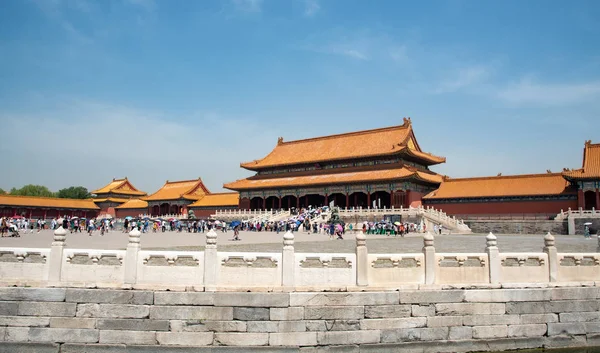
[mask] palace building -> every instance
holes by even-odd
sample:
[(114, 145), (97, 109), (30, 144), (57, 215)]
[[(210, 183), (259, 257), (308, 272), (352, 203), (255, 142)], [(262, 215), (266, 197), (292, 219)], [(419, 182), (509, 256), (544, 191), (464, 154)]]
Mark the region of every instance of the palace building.
[(442, 210), (448, 214), (459, 216), (536, 215), (553, 216), (562, 210), (573, 209), (600, 209), (600, 144), (585, 143), (582, 169), (572, 170), (566, 169), (561, 173), (548, 172), (539, 174), (465, 178), (453, 178), (439, 175), (429, 170), (430, 166), (445, 162), (445, 158), (436, 156), (422, 151), (416, 139), (410, 118), (404, 118), (404, 123), (399, 126), (285, 142), (280, 137), (275, 148), (262, 159), (240, 164), (242, 168), (257, 172), (254, 176), (225, 184), (223, 187), (240, 192), (239, 208), (244, 209), (262, 209), (300, 207), (325, 205), (332, 201), (339, 207), (403, 207), (423, 205)]
[(0, 195), (0, 217), (12, 217), (19, 216), (27, 218), (41, 218), (45, 219), (54, 218), (65, 216), (94, 217), (99, 213), (100, 209), (92, 199), (69, 199), (61, 198), (39, 197), (4, 195)]
[(126, 176), (124, 179), (114, 179), (109, 184), (99, 189), (93, 191), (90, 193), (97, 196), (93, 200), (103, 213), (107, 213), (115, 217), (115, 207), (120, 206), (133, 198), (137, 198), (148, 195), (146, 193), (139, 190), (133, 186)]
[(562, 173), (550, 173), (538, 174), (456, 179), (445, 177), (439, 188), (424, 197), (423, 201), (425, 205), (440, 209), (449, 214), (463, 217), (487, 215), (505, 215), (509, 214), (554, 216), (562, 210), (581, 208), (585, 210), (600, 209), (600, 144), (594, 144), (586, 140), (584, 147), (582, 168), (575, 170), (564, 169)]
[(327, 205), (332, 201), (337, 205), (343, 207), (405, 207), (419, 205), (423, 196), (436, 189), (442, 181), (443, 177), (429, 170), (430, 166), (445, 162), (445, 158), (436, 156), (422, 151), (414, 134), (410, 118), (404, 118), (404, 123), (398, 126), (285, 142), (280, 137), (275, 147), (268, 155), (261, 159), (241, 164), (242, 168), (256, 172), (255, 176), (225, 184), (224, 187), (240, 193), (239, 207), (243, 209), (262, 209), (299, 207)]
[(237, 208), (239, 196), (237, 193), (211, 193), (200, 178), (192, 180), (176, 181), (166, 181), (164, 185), (157, 191), (149, 196), (136, 199), (132, 199), (116, 207), (116, 217), (121, 218), (128, 216), (136, 217), (141, 214), (145, 214), (153, 216), (172, 215), (187, 215), (189, 210), (193, 211), (196, 218), (207, 218), (214, 214), (217, 209), (228, 209)]

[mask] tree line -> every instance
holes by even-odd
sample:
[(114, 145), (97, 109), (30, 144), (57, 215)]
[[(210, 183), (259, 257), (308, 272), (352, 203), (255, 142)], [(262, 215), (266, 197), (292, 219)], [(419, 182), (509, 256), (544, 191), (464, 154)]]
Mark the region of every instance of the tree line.
[(53, 192), (45, 186), (29, 184), (19, 188), (12, 187), (8, 193), (0, 187), (0, 195), (8, 194), (12, 195), (23, 196), (46, 197), (52, 197), (76, 199), (86, 199), (91, 197), (91, 195), (88, 191), (88, 189), (82, 186), (73, 186), (66, 188), (61, 189), (57, 192)]

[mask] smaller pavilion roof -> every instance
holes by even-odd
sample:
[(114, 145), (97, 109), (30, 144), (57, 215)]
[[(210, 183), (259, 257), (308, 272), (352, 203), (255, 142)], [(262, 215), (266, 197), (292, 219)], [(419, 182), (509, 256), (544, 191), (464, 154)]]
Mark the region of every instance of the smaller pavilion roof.
[(566, 179), (571, 180), (594, 179), (600, 179), (600, 143), (592, 144), (590, 140), (585, 142), (583, 154), (583, 163), (581, 169), (573, 170), (565, 170), (562, 174)]
[(393, 180), (414, 178), (435, 184), (442, 183), (442, 176), (435, 174), (431, 174), (407, 167), (400, 168), (378, 170), (351, 172), (334, 173), (315, 175), (274, 178), (254, 179), (250, 178), (238, 180), (224, 185), (225, 188), (233, 190), (242, 190), (262, 188), (291, 187), (332, 184), (339, 184), (356, 183), (372, 181), (393, 181)]
[(116, 207), (114, 208), (117, 209), (144, 209), (148, 208), (148, 202), (145, 201), (140, 199), (131, 199), (129, 200), (123, 204)]
[(98, 210), (99, 208), (92, 199), (73, 199), (61, 198), (39, 197), (8, 195), (0, 195), (0, 205), (4, 206), (27, 207), (53, 208), (74, 209), (81, 209)]
[(132, 185), (126, 177), (122, 179), (117, 179), (113, 178), (113, 181), (107, 185), (99, 189), (93, 191), (90, 193), (98, 195), (111, 193), (116, 194), (132, 195), (137, 196), (143, 196), (147, 194), (139, 190)]
[(527, 196), (556, 195), (568, 192), (569, 183), (564, 179), (560, 173), (546, 173), (544, 174), (539, 174), (519, 175), (452, 179), (453, 178), (445, 178), (438, 189), (430, 193), (423, 198), (427, 200), (442, 199), (469, 198), (496, 197)]
[(239, 205), (239, 193), (213, 193), (205, 196), (201, 199), (188, 206), (191, 207), (207, 207), (230, 206), (235, 206)]
[(109, 202), (120, 203), (124, 203), (131, 199), (127, 198), (118, 198), (111, 197), (107, 198), (95, 198), (92, 200), (96, 203)]
[(144, 198), (144, 200), (149, 201), (172, 200), (180, 199), (182, 198), (190, 200), (198, 200), (210, 193), (210, 192), (203, 183), (201, 178), (192, 180), (176, 181), (171, 182), (167, 180), (161, 188), (150, 196)]

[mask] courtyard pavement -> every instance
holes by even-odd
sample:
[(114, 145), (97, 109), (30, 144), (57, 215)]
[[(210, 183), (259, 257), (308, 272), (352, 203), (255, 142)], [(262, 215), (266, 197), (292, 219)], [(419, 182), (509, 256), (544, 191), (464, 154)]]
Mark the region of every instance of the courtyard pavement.
[[(281, 252), (284, 233), (266, 232), (240, 232), (241, 241), (232, 241), (233, 231), (225, 233), (218, 232), (217, 243), (219, 251)], [(205, 234), (195, 233), (160, 232), (141, 234), (141, 249), (164, 250), (203, 250), (205, 243)], [(295, 232), (295, 252), (352, 253), (355, 249), (355, 234), (346, 234), (343, 240), (330, 240), (328, 235), (320, 234), (308, 234), (304, 232)], [(422, 234), (415, 233), (404, 237), (373, 235), (367, 235), (367, 246), (370, 253), (395, 253), (420, 252), (423, 246)], [(66, 247), (81, 249), (125, 249), (128, 241), (128, 235), (117, 231), (108, 233), (101, 237), (97, 230), (91, 237), (86, 233), (67, 233)], [(471, 235), (437, 235), (434, 244), (437, 252), (483, 252), (486, 244), (485, 234), (475, 234)], [(500, 252), (541, 252), (544, 245), (543, 235), (502, 235), (497, 235)], [(20, 238), (0, 237), (0, 247), (49, 248), (53, 239), (53, 231), (45, 230), (39, 233), (22, 233)], [(558, 252), (596, 252), (598, 243), (595, 235), (586, 240), (583, 236), (555, 235)]]

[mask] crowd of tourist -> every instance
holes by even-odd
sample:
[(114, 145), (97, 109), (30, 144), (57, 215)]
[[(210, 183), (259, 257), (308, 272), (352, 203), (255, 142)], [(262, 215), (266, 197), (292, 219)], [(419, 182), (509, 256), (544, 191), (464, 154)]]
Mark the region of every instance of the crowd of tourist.
[[(227, 232), (230, 228), (234, 233), (234, 240), (239, 240), (239, 231), (262, 232), (274, 232), (301, 231), (314, 234), (327, 234), (332, 238), (343, 239), (344, 234), (349, 231), (361, 231), (366, 234), (394, 236), (407, 234), (413, 232), (426, 232), (426, 227), (423, 223), (419, 224), (387, 220), (383, 220), (379, 222), (365, 222), (357, 224), (348, 223), (338, 220), (334, 222), (330, 221), (330, 210), (328, 206), (314, 208), (309, 207), (298, 210), (293, 209), (289, 218), (277, 221), (260, 220), (227, 222), (213, 219), (203, 220), (199, 219), (153, 218), (146, 217), (140, 218), (127, 217), (123, 219), (114, 220), (110, 216), (88, 219), (84, 218), (67, 216), (47, 221), (43, 219), (33, 220), (18, 216), (1, 218), (0, 228), (3, 236), (20, 236), (20, 232), (27, 233), (39, 232), (47, 228), (54, 230), (61, 226), (72, 233), (80, 233), (87, 232), (90, 237), (95, 231), (99, 231), (101, 236), (108, 232), (120, 230), (125, 234), (136, 228), (143, 233), (174, 232), (204, 233), (212, 229)], [(433, 231), (442, 235), (443, 225), (435, 225)]]

